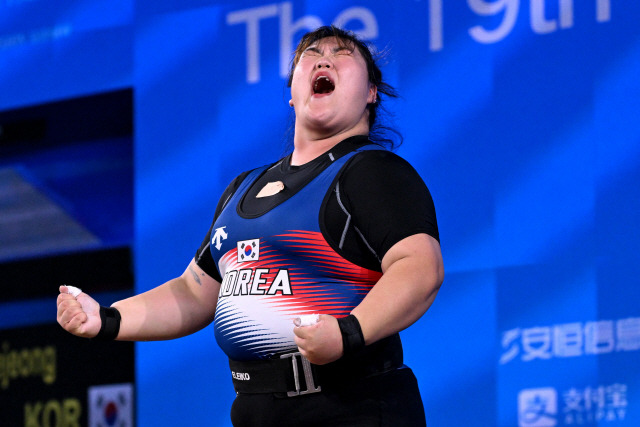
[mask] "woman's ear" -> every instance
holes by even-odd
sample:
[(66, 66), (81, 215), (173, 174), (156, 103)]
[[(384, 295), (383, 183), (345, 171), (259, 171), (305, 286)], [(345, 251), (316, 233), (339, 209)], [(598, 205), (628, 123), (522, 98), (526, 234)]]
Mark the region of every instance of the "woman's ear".
[(375, 104), (377, 101), (377, 86), (370, 83), (369, 96), (367, 102), (370, 104)]

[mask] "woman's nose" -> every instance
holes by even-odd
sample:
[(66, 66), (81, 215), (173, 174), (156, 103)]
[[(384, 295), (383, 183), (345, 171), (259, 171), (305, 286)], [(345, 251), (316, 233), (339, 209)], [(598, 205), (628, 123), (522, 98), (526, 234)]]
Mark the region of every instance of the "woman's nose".
[(316, 65), (316, 68), (320, 69), (325, 67), (327, 68), (331, 68), (331, 65), (329, 61), (325, 59), (320, 59)]

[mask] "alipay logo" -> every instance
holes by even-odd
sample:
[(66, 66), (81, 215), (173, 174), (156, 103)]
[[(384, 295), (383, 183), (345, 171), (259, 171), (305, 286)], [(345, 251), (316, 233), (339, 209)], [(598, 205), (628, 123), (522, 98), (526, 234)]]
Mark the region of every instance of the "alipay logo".
[(519, 427), (553, 427), (557, 425), (558, 400), (557, 391), (553, 388), (539, 388), (537, 389), (526, 389), (521, 391), (518, 396), (518, 423)]

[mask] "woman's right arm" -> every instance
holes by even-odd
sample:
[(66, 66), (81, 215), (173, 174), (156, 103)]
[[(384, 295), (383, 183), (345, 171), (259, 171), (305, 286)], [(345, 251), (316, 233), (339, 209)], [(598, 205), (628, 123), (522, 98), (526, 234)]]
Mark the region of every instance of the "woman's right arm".
[[(120, 312), (121, 322), (117, 340), (136, 341), (165, 340), (181, 337), (196, 332), (209, 324), (214, 318), (220, 283), (208, 275), (192, 260), (182, 275), (146, 292), (111, 304)], [(74, 335), (91, 338), (96, 336), (101, 326), (98, 303), (83, 292), (76, 298), (67, 293), (63, 285), (57, 301), (58, 308), (57, 321), (63, 328)]]

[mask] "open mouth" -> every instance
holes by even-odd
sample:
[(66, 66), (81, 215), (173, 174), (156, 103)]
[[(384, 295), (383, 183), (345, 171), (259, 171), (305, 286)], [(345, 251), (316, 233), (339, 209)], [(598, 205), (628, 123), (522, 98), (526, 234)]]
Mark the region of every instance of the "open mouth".
[(335, 87), (334, 83), (333, 83), (329, 77), (325, 76), (318, 76), (315, 81), (313, 87), (313, 94), (328, 94), (334, 91)]

